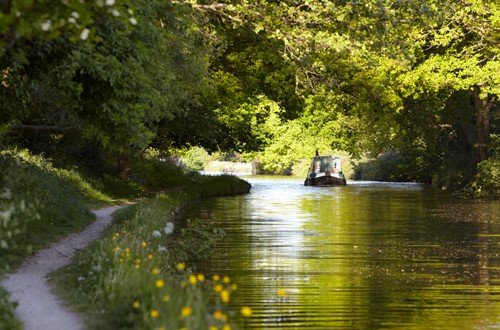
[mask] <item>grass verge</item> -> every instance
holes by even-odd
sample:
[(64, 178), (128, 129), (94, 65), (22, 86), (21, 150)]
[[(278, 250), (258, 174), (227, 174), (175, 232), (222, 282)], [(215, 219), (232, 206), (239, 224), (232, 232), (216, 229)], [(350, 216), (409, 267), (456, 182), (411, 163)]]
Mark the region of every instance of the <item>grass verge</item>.
[(231, 194), (245, 186), (239, 179), (228, 177), (204, 178), (200, 184), (194, 184), (183, 191), (163, 194), (117, 212), (115, 222), (106, 232), (103, 238), (78, 254), (71, 265), (54, 273), (53, 278), (72, 306), (83, 314), (90, 329), (114, 328), (129, 329), (236, 329), (241, 318), (252, 315), (249, 307), (239, 311), (230, 310), (231, 294), (238, 288), (227, 276), (195, 274), (186, 266), (190, 259), (203, 257), (217, 241), (223, 237), (223, 231), (198, 220), (190, 220), (182, 226), (174, 225), (175, 215), (180, 207), (198, 198), (213, 195)]

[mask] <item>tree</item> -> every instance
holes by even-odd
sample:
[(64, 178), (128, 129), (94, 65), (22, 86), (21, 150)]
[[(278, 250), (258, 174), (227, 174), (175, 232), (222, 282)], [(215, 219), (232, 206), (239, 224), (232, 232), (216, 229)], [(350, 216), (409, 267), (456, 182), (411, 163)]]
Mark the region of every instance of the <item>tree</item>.
[(496, 59), (500, 49), (500, 8), (496, 2), (479, 0), (463, 0), (450, 3), (441, 3), (439, 19), (434, 21), (428, 29), (423, 29), (416, 41), (422, 46), (422, 57), (413, 70), (408, 72), (405, 79), (411, 81), (410, 93), (416, 96), (422, 93), (422, 89), (417, 88), (416, 84), (425, 85), (436, 93), (441, 93), (446, 90), (449, 96), (454, 91), (468, 91), (473, 102), (475, 111), (475, 133), (474, 150), (476, 158), (476, 163), (488, 159), (489, 125), (491, 111), (495, 110), (499, 93), (500, 73), (499, 75), (500, 62)]
[[(205, 55), (199, 41), (186, 7), (168, 2), (133, 0), (116, 4), (112, 0), (82, 5), (92, 23), (92, 28), (85, 30), (87, 34), (75, 39), (71, 29), (60, 28), (47, 38), (41, 32), (20, 35), (13, 44), (6, 45), (0, 61), (3, 72), (2, 84), (0, 84), (2, 124), (7, 125), (11, 132), (17, 131), (23, 134), (30, 130), (63, 133), (69, 130), (77, 131), (87, 140), (94, 141), (111, 152), (130, 152), (144, 149), (156, 134), (160, 120), (171, 120), (188, 111), (190, 102), (195, 102), (199, 78), (204, 76), (206, 69)], [(48, 18), (58, 16), (46, 9)], [(79, 16), (77, 12), (70, 17)]]

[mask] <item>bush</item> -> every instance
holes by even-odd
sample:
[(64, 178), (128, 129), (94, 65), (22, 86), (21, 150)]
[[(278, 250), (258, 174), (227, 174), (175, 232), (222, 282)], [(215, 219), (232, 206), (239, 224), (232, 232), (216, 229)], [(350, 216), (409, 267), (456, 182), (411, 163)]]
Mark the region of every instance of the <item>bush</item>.
[(396, 153), (386, 153), (380, 155), (375, 159), (365, 161), (354, 166), (354, 172), (352, 176), (354, 180), (384, 181), (412, 181), (413, 178), (407, 173), (407, 168), (405, 167), (406, 159), (402, 154)]
[(9, 301), (7, 292), (0, 286), (0, 330), (18, 330), (22, 329), (21, 323), (16, 319), (14, 312), (15, 304)]
[(168, 159), (163, 160), (158, 158), (149, 160), (142, 158), (131, 159), (132, 170), (129, 175), (130, 179), (136, 184), (152, 188), (163, 189), (181, 186), (188, 184), (190, 182), (188, 173), (188, 170), (184, 169)]
[(500, 199), (500, 157), (496, 157), (480, 162), (477, 166), (477, 173), (474, 178), (474, 180), (470, 183), (461, 191), (456, 194), (459, 196), (469, 198), (477, 198)]
[(187, 152), (185, 157), (183, 157), (183, 160), (186, 166), (192, 169), (196, 170), (200, 170), (204, 169), (207, 163), (212, 160), (212, 158), (204, 148), (198, 147), (194, 147)]

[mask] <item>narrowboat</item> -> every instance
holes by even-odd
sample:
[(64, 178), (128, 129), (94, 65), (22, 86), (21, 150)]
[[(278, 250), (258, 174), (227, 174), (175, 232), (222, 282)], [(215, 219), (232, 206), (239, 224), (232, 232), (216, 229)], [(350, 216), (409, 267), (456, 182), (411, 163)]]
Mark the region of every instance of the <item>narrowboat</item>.
[(342, 172), (342, 167), (340, 157), (336, 156), (319, 156), (318, 152), (316, 152), (316, 156), (312, 159), (311, 164), (309, 168), (307, 176), (304, 183), (305, 186), (341, 186), (346, 185), (346, 180)]

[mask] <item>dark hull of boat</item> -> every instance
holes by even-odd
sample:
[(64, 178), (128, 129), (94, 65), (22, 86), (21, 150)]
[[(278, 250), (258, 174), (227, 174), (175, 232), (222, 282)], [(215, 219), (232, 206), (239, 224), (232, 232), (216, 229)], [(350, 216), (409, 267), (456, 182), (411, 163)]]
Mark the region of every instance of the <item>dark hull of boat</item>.
[(346, 180), (332, 176), (320, 176), (322, 177), (312, 178), (307, 178), (304, 183), (305, 186), (341, 186), (346, 185)]

